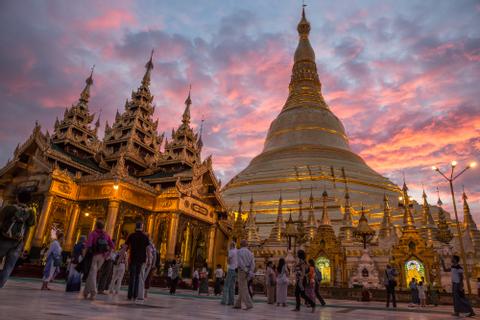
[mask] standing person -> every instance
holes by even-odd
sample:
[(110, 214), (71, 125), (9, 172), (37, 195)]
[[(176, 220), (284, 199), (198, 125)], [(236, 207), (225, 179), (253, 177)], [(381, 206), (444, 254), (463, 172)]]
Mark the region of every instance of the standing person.
[(300, 311), (301, 297), (305, 299), (306, 303), (312, 307), (312, 314), (315, 310), (315, 302), (306, 295), (305, 290), (305, 286), (307, 282), (306, 275), (306, 271), (309, 269), (305, 260), (307, 256), (303, 250), (298, 250), (297, 255), (298, 260), (295, 266), (295, 272), (296, 284), (295, 288), (296, 306), (292, 311)]
[(460, 256), (454, 255), (451, 260), (451, 267), (447, 268), (443, 259), (441, 261), (444, 272), (451, 272), (452, 286), (452, 291), (454, 311), (454, 316), (458, 316), (462, 313), (468, 313), (467, 317), (471, 317), (475, 316), (473, 309), (469, 300), (465, 295), (464, 288), (464, 271), (460, 264)]
[(198, 294), (199, 295), (203, 293), (206, 293), (208, 297), (209, 293), (209, 287), (208, 283), (209, 275), (208, 268), (208, 264), (205, 262), (200, 272), (200, 282)]
[(422, 307), (426, 307), (426, 288), (423, 281), (420, 281), (417, 287), (418, 289), (418, 293), (420, 301), (420, 306)]
[(123, 249), (129, 251), (129, 259), (128, 263), (129, 267), (129, 279), (128, 294), (127, 296), (128, 300), (143, 300), (144, 296), (144, 292), (140, 292), (139, 288), (143, 291), (144, 285), (140, 288), (141, 272), (144, 271), (146, 260), (147, 262), (147, 249), (150, 244), (149, 238), (143, 231), (143, 222), (139, 220), (136, 224), (136, 228), (135, 232), (129, 235), (124, 245)]
[(255, 265), (254, 257), (252, 252), (248, 249), (248, 245), (247, 241), (243, 239), (240, 243), (240, 248), (237, 253), (238, 263), (238, 276), (239, 296), (236, 301), (234, 307), (236, 309), (241, 309), (242, 305), (242, 302), (244, 302), (246, 306), (246, 310), (253, 308), (253, 304), (252, 299), (249, 292), (248, 285), (249, 279), (252, 279), (254, 275)]
[(227, 268), (227, 272), (221, 304), (232, 305), (234, 304), (235, 292), (237, 273), (238, 262), (236, 245), (233, 240), (230, 245), (230, 249), (228, 253), (228, 258), (227, 260), (228, 264)]
[(145, 297), (147, 297), (147, 293), (151, 286), (151, 281), (156, 271), (160, 266), (160, 258), (154, 245), (151, 239), (150, 240), (150, 245), (149, 247), (151, 259), (150, 259), (146, 269), (147, 270), (146, 274), (145, 285)]
[(119, 250), (116, 255), (115, 257), (113, 269), (113, 273), (111, 281), (109, 287), (109, 293), (115, 295), (119, 293), (124, 275), (126, 270), (127, 256), (125, 250)]
[[(320, 285), (322, 281), (322, 274), (321, 272), (315, 264), (314, 260), (310, 258), (309, 262), (310, 268), (313, 268), (315, 274), (314, 279), (314, 292), (316, 297), (319, 301), (322, 306), (325, 306), (326, 304), (323, 298), (320, 294)], [(315, 301), (315, 298), (311, 299)]]
[(4, 286), (14, 268), (24, 244), (25, 237), (28, 233), (29, 229), (35, 224), (35, 214), (33, 210), (26, 205), (31, 201), (31, 193), (26, 191), (21, 191), (17, 194), (16, 203), (11, 205), (7, 205), (2, 208), (0, 212), (0, 261), (5, 258), (3, 269), (0, 272), (0, 289)]
[(267, 263), (265, 275), (265, 282), (267, 298), (267, 303), (270, 304), (274, 304), (275, 302), (275, 294), (276, 280), (276, 276), (275, 272), (273, 268), (273, 263), (269, 260)]
[[(113, 249), (106, 258), (99, 272), (99, 277), (98, 284), (97, 288), (98, 294), (106, 294), (105, 290), (106, 291), (108, 291), (112, 278), (113, 274), (114, 263), (116, 256), (116, 254)], [(115, 242), (113, 239), (112, 241), (115, 246)]]
[(146, 283), (148, 275), (150, 271), (151, 266), (153, 263), (154, 256), (153, 255), (152, 244), (149, 237), (148, 238), (148, 234), (145, 233), (149, 241), (149, 243), (147, 247), (146, 248), (146, 259), (144, 263), (142, 264), (140, 274), (139, 273), (138, 295), (137, 300), (142, 301), (144, 300), (146, 292)]
[(113, 243), (109, 235), (104, 230), (104, 221), (98, 220), (95, 225), (95, 230), (90, 233), (87, 239), (86, 246), (86, 251), (89, 251), (91, 256), (91, 262), (83, 294), (84, 298), (86, 299), (90, 296), (90, 300), (94, 300), (97, 292), (97, 273), (101, 268), (105, 260), (110, 254), (114, 247)]
[(68, 269), (68, 275), (66, 287), (66, 292), (79, 292), (81, 289), (81, 283), (82, 273), (76, 270), (76, 266), (82, 261), (83, 257), (83, 253), (85, 249), (86, 236), (82, 235), (79, 240), (74, 246), (72, 252), (70, 263)]
[(175, 295), (176, 294), (176, 290), (179, 279), (179, 267), (175, 259), (171, 263), (171, 276), (170, 293), (171, 295)]
[(409, 287), (411, 291), (411, 302), (410, 306), (414, 306), (419, 304), (420, 300), (419, 299), (418, 289), (417, 282), (416, 278), (412, 278), (409, 284)]
[(62, 254), (62, 248), (60, 242), (63, 238), (63, 233), (59, 230), (52, 230), (52, 241), (48, 251), (47, 252), (47, 258), (46, 263), (43, 274), (41, 290), (51, 290), (48, 287), (49, 282), (51, 282), (59, 272), (62, 261), (61, 252)]
[(224, 278), (224, 274), (223, 269), (222, 269), (220, 264), (217, 264), (217, 268), (215, 271), (215, 279), (214, 292), (215, 296), (220, 295), (222, 291), (222, 283)]
[(386, 307), (388, 308), (390, 304), (390, 299), (392, 302), (393, 308), (397, 307), (396, 303), (396, 299), (395, 288), (397, 284), (395, 277), (397, 276), (397, 273), (395, 269), (389, 264), (387, 264), (385, 271), (384, 284), (386, 288), (387, 299), (386, 300)]
[(281, 303), (283, 307), (286, 307), (289, 278), (288, 280), (289, 273), (288, 268), (285, 263), (285, 259), (284, 258), (280, 258), (278, 263), (277, 270), (277, 277), (276, 296), (277, 306), (280, 306)]
[(168, 263), (167, 276), (167, 288), (170, 288), (171, 287), (172, 277), (172, 269), (171, 262)]
[[(315, 267), (314, 263), (312, 259), (310, 259), (308, 264), (308, 267), (306, 275), (307, 279), (305, 290), (306, 295), (313, 301), (317, 300), (316, 299), (315, 294), (315, 277), (316, 279)], [(310, 263), (311, 260), (312, 263)]]
[(193, 274), (192, 281), (192, 289), (193, 291), (197, 291), (199, 287), (199, 272), (196, 268)]

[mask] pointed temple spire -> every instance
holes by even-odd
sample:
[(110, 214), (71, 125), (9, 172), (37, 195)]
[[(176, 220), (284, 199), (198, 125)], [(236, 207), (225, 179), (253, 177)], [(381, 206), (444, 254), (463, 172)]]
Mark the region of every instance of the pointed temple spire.
[(315, 236), (317, 228), (317, 223), (314, 212), (314, 205), (313, 188), (311, 188), (311, 190), (309, 200), (309, 212), (307, 220), (306, 230), (308, 239), (312, 240)]
[(203, 133), (204, 121), (205, 121), (203, 117), (202, 116), (201, 123), (199, 133), (199, 138), (198, 136), (197, 144), (200, 149), (203, 147), (203, 138), (202, 140)]
[(478, 229), (476, 224), (473, 219), (473, 216), (471, 215), (470, 208), (468, 202), (468, 198), (465, 192), (465, 190), (463, 190), (462, 199), (463, 199), (463, 203), (464, 219), (463, 225), (466, 230), (476, 230)]
[(254, 201), (253, 199), (253, 195), (251, 195), (249, 212), (245, 228), (246, 239), (250, 247), (256, 246), (260, 245), (260, 238), (258, 234), (255, 218), (253, 210)]
[(143, 77), (142, 82), (142, 87), (148, 87), (150, 86), (151, 78), (151, 72), (154, 67), (153, 63), (153, 59), (154, 49), (152, 49), (151, 53), (150, 58), (145, 65), (146, 71)]
[(402, 231), (403, 230), (416, 229), (414, 220), (413, 215), (410, 208), (410, 198), (408, 194), (408, 188), (406, 184), (405, 179), (404, 181), (402, 190), (403, 194), (402, 199), (404, 208), (403, 223)]
[(242, 207), (243, 203), (241, 197), (238, 203), (238, 211), (234, 221), (232, 233), (233, 233), (233, 237), (237, 239), (237, 241), (241, 240), (242, 237), (243, 239), (244, 233), (244, 226), (242, 218), (243, 211), (242, 213)]
[(285, 226), (283, 218), (283, 206), (282, 208), (283, 200), (281, 192), (278, 201), (277, 218), (275, 223), (271, 230), (270, 236), (268, 240), (268, 242), (273, 243), (281, 243), (285, 242), (284, 234), (285, 232)]
[(305, 10), (303, 6), (301, 19), (297, 26), (297, 30), (299, 35), (299, 41), (294, 56), (294, 65), (292, 69), (292, 74), (289, 89), (289, 95), (282, 111), (297, 107), (303, 104), (308, 103), (311, 108), (320, 108), (329, 109), (321, 93), (321, 84), (319, 78), (315, 61), (315, 54), (309, 40), (309, 35), (311, 28), (310, 24), (306, 17)]
[(300, 188), (299, 193), (299, 202), (298, 200), (299, 209), (297, 225), (298, 236), (300, 240), (306, 239), (305, 238), (306, 234), (304, 217), (303, 216), (303, 208), (302, 193)]
[(340, 228), (340, 233), (339, 237), (345, 241), (353, 241), (353, 230), (352, 209), (350, 203), (350, 198), (347, 178), (345, 172), (345, 170), (342, 166), (342, 173), (345, 184), (345, 193), (344, 197), (345, 201), (344, 204), (344, 213), (342, 221), (342, 225)]
[(331, 224), (330, 219), (328, 213), (327, 202), (328, 198), (328, 194), (326, 190), (325, 189), (322, 195), (323, 206), (322, 215), (320, 223), (322, 225), (329, 225)]
[(91, 72), (89, 76), (85, 81), (86, 84), (80, 95), (79, 102), (86, 108), (88, 108), (88, 106), (90, 95), (90, 88), (93, 84), (93, 74), (95, 66), (94, 64), (91, 69)]
[(440, 198), (439, 191), (437, 187), (438, 201), (437, 200), (438, 211), (438, 220), (437, 229), (438, 227), (437, 236), (437, 240), (445, 244), (449, 244), (452, 239), (453, 239), (453, 235), (449, 227), (445, 213), (442, 206), (443, 204)]
[(384, 205), (383, 207), (383, 211), (384, 213), (379, 232), (379, 238), (382, 239), (389, 239), (393, 237), (396, 238), (396, 235), (392, 220), (392, 211), (389, 202), (388, 196), (384, 194), (383, 201)]
[(182, 123), (187, 126), (190, 124), (191, 115), (190, 114), (190, 107), (192, 103), (191, 96), (191, 85), (190, 85), (187, 99), (185, 101), (185, 107), (186, 105), (184, 112), (182, 116)]
[(422, 211), (422, 222), (421, 233), (424, 238), (427, 242), (429, 244), (433, 244), (433, 243), (437, 229), (432, 215), (430, 211), (430, 206), (427, 200), (427, 196), (425, 192), (425, 190), (423, 190), (422, 196), (423, 200)]

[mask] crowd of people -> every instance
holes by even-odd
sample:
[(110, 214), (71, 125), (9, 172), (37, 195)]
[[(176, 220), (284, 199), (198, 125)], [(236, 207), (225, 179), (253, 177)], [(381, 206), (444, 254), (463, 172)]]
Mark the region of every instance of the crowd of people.
[[(81, 236), (73, 247), (67, 268), (66, 292), (80, 292), (84, 280), (83, 298), (94, 300), (97, 294), (118, 294), (126, 272), (128, 269), (128, 290), (127, 299), (131, 301), (142, 301), (146, 298), (152, 276), (161, 267), (159, 254), (150, 238), (143, 230), (143, 221), (137, 221), (134, 230), (115, 251), (115, 243), (105, 231), (103, 222), (97, 219), (94, 231), (87, 236)], [(315, 312), (317, 298), (322, 306), (326, 304), (319, 291), (322, 275), (312, 259), (307, 261), (305, 251), (298, 250), (293, 270), (289, 269), (284, 258), (279, 259), (276, 267), (269, 261), (266, 266), (264, 283), (268, 304), (287, 307), (287, 293), (291, 274), (295, 281), (295, 307), (292, 311), (299, 311), (303, 304)], [(22, 250), (30, 228), (35, 225), (35, 213), (28, 205), (31, 201), (31, 194), (25, 190), (17, 194), (17, 203), (4, 205), (0, 211), (0, 289), (4, 286), (15, 266), (28, 261), (28, 255)], [(229, 248), (227, 270), (225, 275), (221, 265), (217, 265), (213, 275), (215, 296), (222, 295), (221, 304), (232, 306), (236, 309), (241, 309), (244, 305), (246, 310), (253, 308), (253, 293), (252, 284), (255, 277), (255, 259), (246, 240), (241, 240), (239, 250), (233, 241)], [(444, 271), (451, 273), (454, 315), (465, 313), (469, 316), (476, 315), (464, 291), (464, 272), (458, 256), (454, 255), (449, 267), (442, 258), (441, 263)], [(61, 230), (52, 229), (50, 245), (42, 250), (45, 258), (41, 290), (50, 290), (49, 285), (58, 274), (63, 263), (62, 248), (63, 234)], [(414, 277), (409, 284), (411, 295), (411, 306), (426, 307), (427, 299), (434, 305), (438, 305), (439, 295), (435, 283), (427, 285), (423, 277), (419, 282)], [(388, 264), (383, 278), (386, 291), (386, 307), (397, 306), (395, 290), (397, 286), (397, 271)], [(192, 289), (198, 291), (198, 295), (205, 294), (209, 295), (209, 269), (206, 263), (201, 267), (193, 270)], [(171, 295), (175, 294), (180, 278), (180, 263), (174, 260), (168, 262), (167, 281)], [(237, 287), (239, 295), (235, 301)]]

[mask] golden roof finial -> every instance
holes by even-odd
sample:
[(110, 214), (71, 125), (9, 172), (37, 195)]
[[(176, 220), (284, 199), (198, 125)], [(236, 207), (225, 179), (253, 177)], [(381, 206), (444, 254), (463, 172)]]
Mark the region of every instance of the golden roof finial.
[(152, 49), (150, 57), (145, 66), (146, 70), (145, 74), (142, 80), (142, 85), (143, 87), (147, 87), (150, 85), (151, 71), (154, 67), (153, 63), (153, 59), (154, 49)]
[(95, 66), (94, 64), (91, 69), (91, 72), (89, 76), (85, 81), (86, 85), (82, 91), (80, 97), (80, 102), (83, 102), (84, 106), (88, 108), (88, 104), (90, 95), (90, 88), (93, 83), (93, 74)]
[(192, 103), (191, 98), (191, 85), (190, 83), (189, 89), (188, 96), (186, 100), (185, 101), (185, 105), (186, 105), (182, 118), (182, 123), (186, 125), (188, 125), (190, 122), (191, 117), (190, 112), (190, 107)]

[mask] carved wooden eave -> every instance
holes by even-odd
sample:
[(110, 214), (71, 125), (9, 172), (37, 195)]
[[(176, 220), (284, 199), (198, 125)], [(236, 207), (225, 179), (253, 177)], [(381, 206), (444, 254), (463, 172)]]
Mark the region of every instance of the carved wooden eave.
[(41, 132), (39, 124), (34, 129), (32, 133), (26, 141), (21, 145), (17, 146), (14, 153), (14, 158), (6, 163), (4, 167), (0, 169), (0, 176), (5, 175), (11, 169), (19, 165), (19, 159), (20, 155), (24, 153), (31, 145), (35, 143), (39, 148), (40, 150), (44, 150), (48, 147), (45, 135)]

